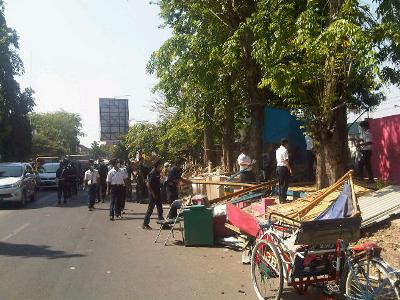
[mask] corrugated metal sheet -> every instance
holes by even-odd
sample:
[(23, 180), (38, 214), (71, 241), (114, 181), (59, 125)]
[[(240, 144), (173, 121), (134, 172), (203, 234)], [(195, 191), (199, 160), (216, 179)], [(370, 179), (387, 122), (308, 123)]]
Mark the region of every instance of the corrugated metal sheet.
[(362, 228), (370, 226), (376, 223), (384, 220), (395, 214), (400, 214), (400, 186), (393, 185), (377, 191), (367, 196), (361, 197), (358, 200), (362, 216)]

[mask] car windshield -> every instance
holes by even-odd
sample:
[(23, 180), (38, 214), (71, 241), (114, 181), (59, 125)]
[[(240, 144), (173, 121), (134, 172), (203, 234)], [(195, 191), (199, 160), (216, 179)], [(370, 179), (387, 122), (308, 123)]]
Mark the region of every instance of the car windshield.
[(56, 173), (57, 170), (59, 166), (58, 164), (44, 164), (40, 169), (40, 173)]
[(4, 178), (5, 177), (21, 177), (22, 175), (23, 170), (21, 166), (0, 166), (0, 177)]

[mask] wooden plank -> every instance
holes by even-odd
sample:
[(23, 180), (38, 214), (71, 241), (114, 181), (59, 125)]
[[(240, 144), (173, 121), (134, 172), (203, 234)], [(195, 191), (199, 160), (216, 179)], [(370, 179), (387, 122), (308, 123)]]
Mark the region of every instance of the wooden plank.
[(230, 186), (234, 186), (251, 187), (256, 185), (254, 184), (245, 183), (235, 182), (226, 182), (216, 181), (216, 182), (205, 180), (192, 180), (190, 181), (194, 184), (202, 184), (213, 185)]
[(222, 197), (210, 200), (210, 204), (214, 204), (220, 202), (225, 201), (234, 197), (235, 197), (246, 194), (246, 193), (257, 190), (263, 188), (274, 187), (272, 186), (276, 185), (276, 181), (269, 181), (271, 182), (266, 182), (261, 184), (255, 185), (254, 186), (245, 188), (241, 190)]

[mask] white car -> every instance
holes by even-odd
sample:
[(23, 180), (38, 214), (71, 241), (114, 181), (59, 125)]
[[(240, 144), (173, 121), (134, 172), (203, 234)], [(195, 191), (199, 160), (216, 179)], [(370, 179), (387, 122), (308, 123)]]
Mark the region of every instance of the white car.
[(57, 187), (56, 174), (58, 168), (59, 168), (60, 164), (58, 163), (45, 163), (38, 169), (39, 173), (38, 173), (40, 180), (40, 188), (55, 188)]
[(26, 163), (0, 163), (0, 202), (19, 202), (23, 207), (28, 200), (34, 201), (35, 199), (36, 178), (32, 168), (30, 164)]

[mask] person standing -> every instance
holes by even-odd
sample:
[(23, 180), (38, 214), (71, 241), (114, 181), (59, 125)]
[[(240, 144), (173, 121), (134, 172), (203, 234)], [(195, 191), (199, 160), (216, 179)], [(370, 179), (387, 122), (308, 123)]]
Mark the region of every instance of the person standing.
[(257, 180), (255, 180), (255, 176), (253, 172), (252, 167), (253, 162), (248, 154), (248, 150), (246, 146), (242, 145), (241, 148), (241, 154), (237, 157), (237, 162), (240, 168), (240, 181), (243, 183), (253, 183)]
[(155, 206), (157, 207), (158, 219), (160, 221), (164, 220), (163, 216), (163, 212), (161, 194), (160, 190), (161, 186), (160, 177), (161, 176), (160, 171), (160, 162), (156, 161), (153, 165), (152, 169), (148, 175), (147, 180), (147, 187), (149, 195), (149, 202), (147, 211), (145, 215), (144, 220), (142, 227), (144, 229), (153, 229), (149, 225), (151, 215), (152, 215)]
[(126, 174), (125, 170), (120, 169), (120, 166), (117, 159), (113, 159), (111, 162), (112, 169), (108, 172), (106, 181), (107, 183), (107, 194), (111, 195), (110, 206), (110, 220), (113, 221), (115, 217), (121, 217), (121, 205), (122, 201), (125, 196), (124, 191), (124, 185), (127, 178), (127, 174)]
[(165, 162), (161, 171), (161, 198), (163, 203), (167, 202), (166, 181), (167, 181), (170, 166), (169, 162)]
[(287, 194), (289, 179), (290, 175), (292, 175), (292, 170), (290, 166), (289, 161), (288, 147), (289, 143), (287, 139), (283, 138), (281, 141), (281, 146), (276, 150), (276, 154), (277, 168), (276, 170), (279, 184), (279, 203), (286, 203)]
[(365, 120), (359, 123), (362, 130), (362, 141), (358, 144), (361, 148), (361, 153), (362, 155), (359, 166), (359, 173), (361, 178), (363, 178), (364, 165), (367, 171), (368, 178), (368, 182), (373, 183), (374, 179), (371, 165), (372, 147), (372, 136), (369, 129), (369, 121)]
[(85, 172), (84, 177), (84, 185), (88, 192), (88, 209), (91, 210), (95, 207), (94, 206), (96, 198), (97, 189), (99, 180), (99, 171), (94, 168), (94, 164), (93, 160), (89, 160), (89, 169)]
[(316, 179), (315, 178), (314, 167), (315, 158), (314, 149), (314, 145), (313, 141), (311, 137), (308, 133), (305, 134), (306, 150), (306, 163), (307, 179), (312, 180)]
[(181, 161), (177, 160), (174, 165), (170, 168), (166, 182), (167, 201), (170, 205), (174, 202), (173, 201), (177, 200), (179, 195), (178, 192), (178, 185), (180, 181), (190, 184), (192, 182), (188, 180), (183, 178), (182, 177), (182, 172)]
[(60, 161), (59, 167), (56, 172), (57, 186), (58, 204), (61, 204), (61, 199), (63, 195), (64, 197), (64, 203), (66, 203), (66, 194), (62, 192), (64, 192), (64, 180), (63, 173), (65, 169), (63, 161)]

